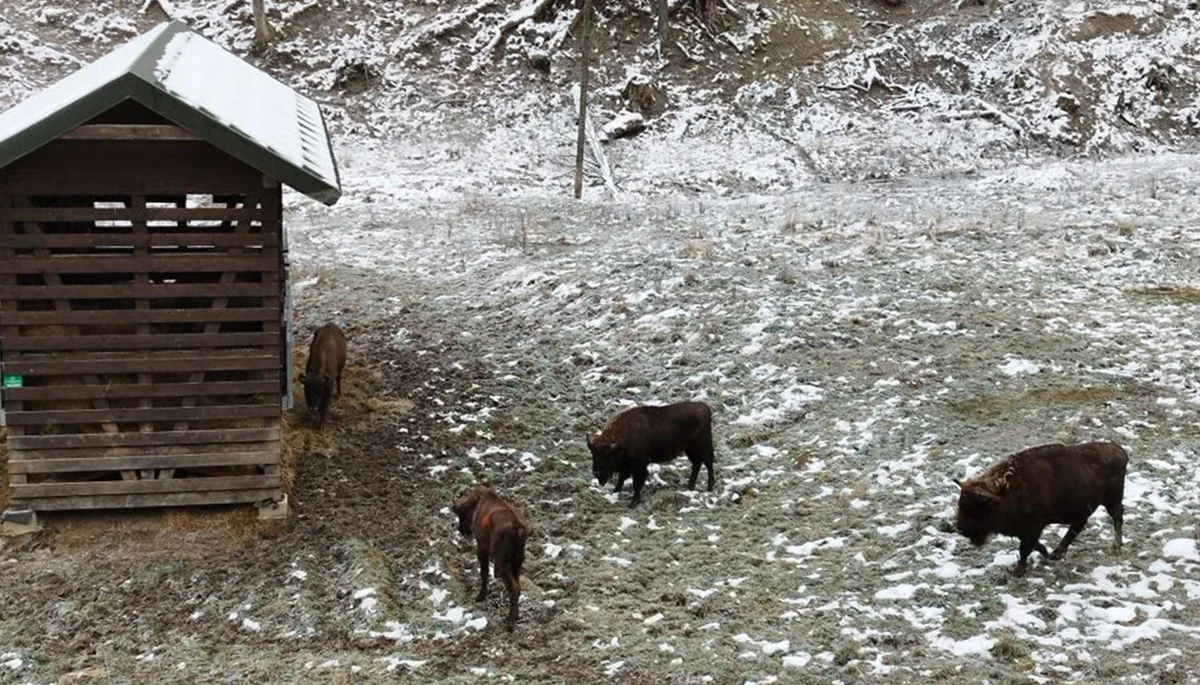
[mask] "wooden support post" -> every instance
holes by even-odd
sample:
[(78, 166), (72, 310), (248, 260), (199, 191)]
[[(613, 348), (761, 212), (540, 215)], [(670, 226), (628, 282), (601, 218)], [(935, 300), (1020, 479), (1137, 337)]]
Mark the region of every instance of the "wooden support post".
[[(0, 315), (0, 340), (11, 340), (17, 338), (19, 333), (19, 327), (8, 322), (13, 312), (4, 310)], [(6, 412), (20, 411), (24, 410), (24, 401), (7, 400), (3, 405)], [(0, 276), (0, 285), (9, 290), (16, 286), (18, 278), (14, 275)], [(10, 485), (22, 485), (28, 483), (26, 474), (12, 474), (8, 476)], [(26, 432), (25, 426), (8, 426), (7, 431), (7, 436), (24, 436)], [(0, 209), (6, 209), (12, 207), (15, 203), (13, 199), (0, 193)], [(0, 253), (4, 258), (13, 259), (16, 253), (14, 249), (3, 249)], [(15, 221), (7, 230), (16, 233), (16, 226)]]
[(582, 197), (584, 156), (586, 133), (588, 93), (588, 84), (590, 53), (590, 38), (592, 6), (591, 0), (583, 0), (581, 35), (579, 89), (579, 102), (576, 163), (574, 185), (574, 195), (577, 200)]
[[(127, 207), (133, 210), (143, 212), (146, 208), (147, 199), (145, 195), (133, 195)], [(148, 233), (148, 222), (143, 219), (133, 220), (132, 232), (136, 235), (143, 235)], [(139, 286), (149, 286), (149, 275), (143, 270), (139, 270), (135, 275), (135, 283)], [(135, 302), (135, 309), (143, 311), (150, 309), (149, 298), (138, 298)], [(138, 384), (149, 385), (153, 383), (153, 374), (146, 373), (138, 373)], [(148, 247), (139, 246), (134, 249), (134, 256), (144, 259), (149, 256)], [(138, 472), (140, 479), (154, 479), (156, 475), (153, 469), (143, 469)], [(154, 426), (152, 422), (142, 422), (139, 426), (139, 431), (145, 433), (154, 432)], [(137, 325), (137, 334), (142, 335), (147, 335), (151, 332), (149, 324), (142, 323)], [(153, 399), (146, 397), (139, 402), (140, 408), (147, 409), (153, 408)]]

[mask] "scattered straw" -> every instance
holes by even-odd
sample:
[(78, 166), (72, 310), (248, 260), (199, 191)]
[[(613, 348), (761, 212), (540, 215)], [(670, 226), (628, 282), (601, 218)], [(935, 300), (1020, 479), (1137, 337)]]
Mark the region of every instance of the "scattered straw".
[(1166, 298), (1181, 303), (1200, 304), (1200, 286), (1173, 284), (1156, 284), (1131, 288), (1125, 292), (1131, 295)]
[[(294, 485), (299, 461), (306, 455), (314, 454), (331, 455), (336, 451), (338, 431), (343, 427), (359, 425), (387, 416), (402, 415), (411, 410), (414, 404), (407, 399), (376, 397), (380, 380), (376, 373), (364, 366), (349, 364), (344, 370), (340, 395), (334, 399), (324, 430), (317, 430), (317, 418), (306, 406), (302, 385), (296, 380), (293, 410), (285, 414), (283, 421), (283, 455), (281, 473), (284, 491), (290, 494), (294, 492)], [(307, 363), (307, 350), (295, 354), (292, 376), (297, 379)]]
[(1120, 390), (1112, 386), (1058, 386), (1054, 387), (1032, 389), (1016, 395), (1006, 396), (998, 395), (984, 396), (968, 399), (954, 404), (954, 409), (963, 414), (980, 418), (989, 418), (996, 417), (1008, 412), (1034, 406), (1049, 406), (1054, 405), (1077, 406), (1096, 404), (1114, 399), (1120, 395)]

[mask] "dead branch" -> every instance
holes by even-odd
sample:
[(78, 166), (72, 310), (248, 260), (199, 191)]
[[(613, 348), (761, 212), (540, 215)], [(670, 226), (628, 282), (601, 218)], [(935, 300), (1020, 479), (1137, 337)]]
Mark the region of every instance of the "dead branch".
[(408, 53), (419, 49), (429, 42), (440, 38), (458, 29), (486, 10), (497, 4), (498, 0), (483, 0), (464, 11), (446, 16), (441, 16), (431, 22), (427, 26), (410, 32), (398, 40), (393, 49), (393, 54), (402, 53)]
[(547, 44), (545, 49), (548, 54), (554, 54), (562, 45), (570, 34), (574, 33), (578, 27), (582, 14), (579, 10), (574, 10), (571, 19), (567, 22), (565, 27), (556, 34)]
[(986, 114), (988, 118), (993, 119), (1013, 131), (1020, 137), (1025, 137), (1025, 131), (1022, 125), (1013, 117), (1003, 112), (994, 106), (980, 98), (976, 97), (975, 100), (978, 105)]
[[(601, 140), (592, 121), (590, 116), (584, 116), (584, 123), (586, 130), (586, 140), (594, 161), (598, 164), (601, 177), (613, 198), (619, 197), (619, 191), (616, 186), (609, 163), (601, 145)], [(577, 83), (572, 89), (572, 97), (576, 113), (580, 108), (580, 90)]]
[(506, 17), (482, 51), (486, 53), (491, 53), (515, 30), (526, 22), (540, 15), (557, 0), (534, 0)]

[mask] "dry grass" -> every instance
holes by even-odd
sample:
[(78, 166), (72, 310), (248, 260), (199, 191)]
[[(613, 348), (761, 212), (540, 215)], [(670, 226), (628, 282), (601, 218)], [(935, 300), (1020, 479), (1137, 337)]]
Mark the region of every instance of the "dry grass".
[(701, 240), (691, 239), (686, 241), (683, 247), (680, 251), (680, 256), (700, 259), (713, 259), (716, 255), (716, 250), (711, 244)]
[(1200, 286), (1172, 284), (1161, 284), (1132, 288), (1126, 291), (1127, 295), (1137, 295), (1151, 297), (1159, 297), (1173, 300), (1179, 303), (1194, 304), (1200, 304)]
[(1118, 388), (1110, 386), (1056, 386), (1045, 388), (1035, 388), (1016, 395), (991, 395), (972, 398), (955, 403), (953, 406), (956, 411), (977, 418), (993, 418), (1014, 410), (1033, 407), (1054, 406), (1080, 406), (1096, 404), (1114, 399), (1122, 393)]
[(218, 550), (231, 551), (242, 548), (265, 535), (269, 536), (285, 528), (286, 523), (278, 521), (260, 521), (254, 508), (240, 505), (205, 507), (66, 512), (54, 512), (46, 517), (46, 542), (55, 549), (105, 550), (101, 553), (171, 559), (199, 558)]
[[(336, 451), (339, 427), (377, 420), (384, 416), (405, 414), (412, 409), (412, 401), (398, 398), (384, 398), (376, 396), (379, 384), (378, 376), (365, 366), (347, 364), (343, 375), (341, 395), (334, 400), (324, 430), (317, 430), (316, 419), (305, 406), (302, 386), (297, 383), (294, 389), (294, 410), (285, 414), (283, 419), (282, 462), (281, 472), (284, 491), (290, 495), (293, 491), (298, 463), (303, 455), (312, 454), (330, 455)], [(297, 378), (307, 364), (307, 351), (298, 351), (293, 360), (293, 375)]]

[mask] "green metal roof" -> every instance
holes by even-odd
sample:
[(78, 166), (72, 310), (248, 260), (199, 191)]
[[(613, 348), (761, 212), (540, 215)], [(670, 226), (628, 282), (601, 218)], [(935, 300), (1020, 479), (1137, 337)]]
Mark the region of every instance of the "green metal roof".
[(323, 116), (318, 104), (176, 21), (165, 22), (0, 114), (0, 169), (129, 98), (168, 119), (230, 155), (318, 201), (332, 206), (341, 195), (340, 181)]

